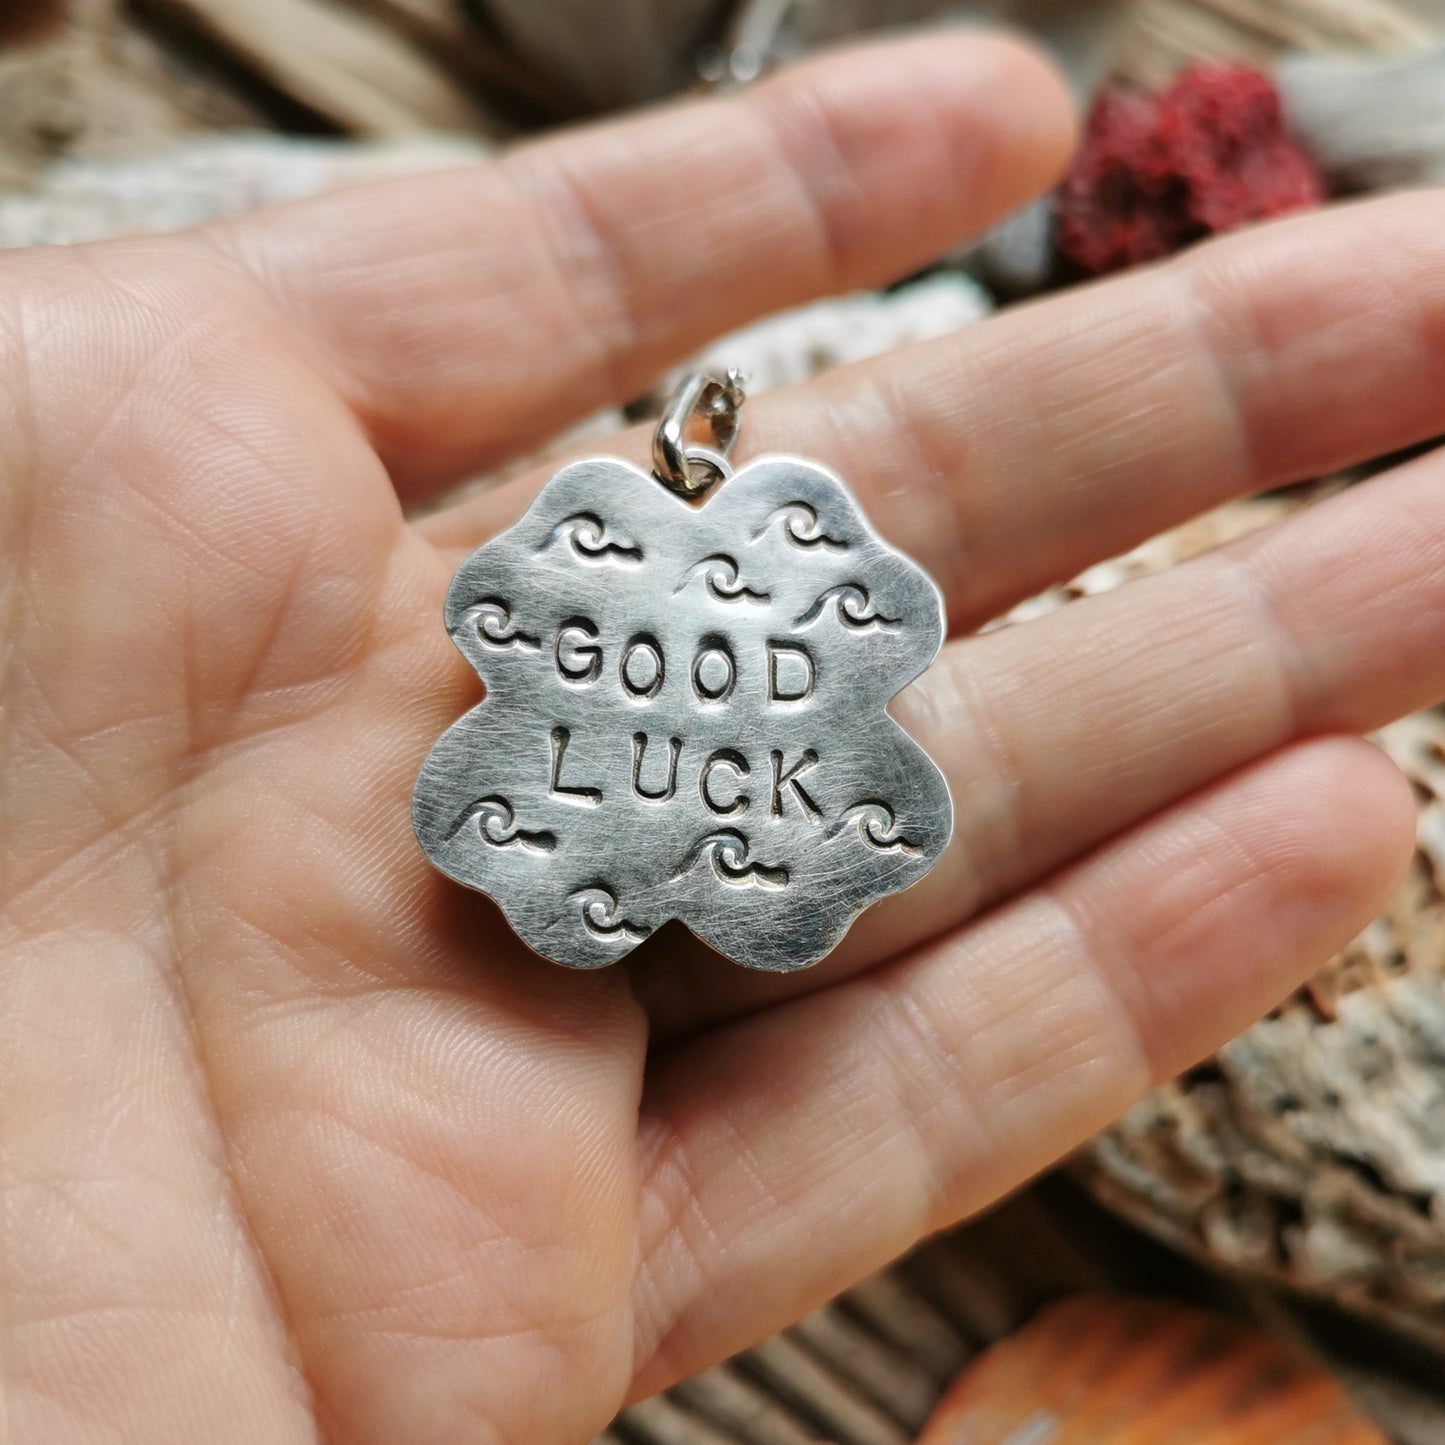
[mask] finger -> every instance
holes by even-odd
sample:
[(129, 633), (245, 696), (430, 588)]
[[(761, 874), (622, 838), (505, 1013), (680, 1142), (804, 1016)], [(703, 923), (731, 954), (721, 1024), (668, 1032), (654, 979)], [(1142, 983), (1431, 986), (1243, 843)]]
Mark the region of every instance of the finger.
[(662, 1033), (685, 1030), (848, 977), (898, 949), (951, 927), (1186, 793), (1296, 738), (1325, 732), (1369, 730), (1445, 694), (1445, 458), (1437, 452), (1218, 552), (1027, 624), (949, 645), (929, 673), (895, 702), (896, 716), (942, 766), (956, 803), (955, 835), (938, 866), (915, 887), (868, 912), (838, 951), (816, 969), (766, 978), (699, 962), (639, 960), (633, 982)]
[(1265, 1011), (1373, 916), (1406, 863), (1413, 831), (1413, 806), (1406, 782), (1374, 748), (1357, 740), (1324, 740), (1286, 752), (1181, 805), (978, 925), (932, 945), (876, 974), (679, 1046), (652, 1073), (642, 1115), (647, 1163), (638, 1322), (642, 1394), (764, 1335), (899, 1254), (918, 1238), (992, 1202), (1116, 1117), (1155, 1082), (1195, 1060)]
[(735, 98), (692, 102), (519, 148), (492, 165), (390, 181), (231, 222), (219, 236), (262, 277), (313, 338), (402, 485), (416, 494), (489, 464), (604, 404), (628, 401), (662, 367), (731, 325), (821, 294), (880, 284), (922, 264), (1047, 187), (1064, 163), (1073, 136), (1070, 106), (1059, 80), (1032, 51), (1005, 39), (936, 34), (837, 54), (799, 66)]
[[(924, 565), (944, 589), (955, 629), (976, 627), (1017, 601), (1233, 495), (1323, 473), (1445, 431), (1445, 195), (1444, 191), (1394, 197), (1288, 221), (1207, 245), (1170, 264), (1005, 313), (965, 331), (828, 374), (811, 384), (755, 398), (745, 409), (739, 456), (778, 450), (817, 457), (841, 471), (885, 536)], [(514, 519), (542, 478), (532, 476), (434, 519), (428, 533), (442, 545), (469, 547)], [(647, 436), (628, 438), (629, 456), (646, 457)]]

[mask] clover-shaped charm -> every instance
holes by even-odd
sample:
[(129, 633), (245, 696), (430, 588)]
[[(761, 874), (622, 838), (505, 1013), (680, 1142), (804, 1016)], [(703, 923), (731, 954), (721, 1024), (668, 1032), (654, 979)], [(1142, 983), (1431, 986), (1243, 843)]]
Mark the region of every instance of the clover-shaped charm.
[(574, 968), (612, 964), (673, 918), (739, 965), (781, 972), (811, 965), (834, 948), (863, 907), (918, 880), (934, 863), (951, 835), (951, 798), (937, 767), (885, 711), (888, 700), (930, 663), (944, 637), (941, 596), (923, 571), (880, 541), (839, 479), (809, 461), (772, 456), (744, 466), (698, 505), (620, 459), (583, 460), (558, 471), (515, 525), (480, 548), (458, 569), (445, 602), (446, 629), (486, 685), (486, 698), (444, 733), (425, 761), (414, 793), (413, 820), (422, 848), (441, 871), (494, 899), (522, 939), (539, 954)]

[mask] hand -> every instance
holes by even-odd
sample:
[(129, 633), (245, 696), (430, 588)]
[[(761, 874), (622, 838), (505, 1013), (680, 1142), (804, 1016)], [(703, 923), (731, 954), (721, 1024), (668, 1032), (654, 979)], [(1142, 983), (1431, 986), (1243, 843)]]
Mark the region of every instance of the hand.
[(488, 902), (435, 874), (411, 837), (408, 795), (428, 745), (479, 693), (438, 621), (453, 565), (524, 506), (536, 476), (409, 523), (401, 508), (642, 387), (664, 365), (745, 316), (905, 273), (1049, 184), (1071, 142), (1067, 101), (1041, 64), (1005, 42), (934, 36), (814, 62), (735, 99), (698, 102), (522, 148), (497, 164), (351, 190), (186, 236), (6, 256), (0, 264), (0, 639), (0, 1189), (0, 1416), (14, 1442), (585, 1442), (621, 1404), (749, 1343), (1038, 1171), (1271, 1005), (1372, 917), (1409, 854), (1410, 792), (1360, 733), (1445, 692), (1445, 462), (1429, 455), (1203, 560), (1009, 631), (969, 634), (1014, 601), (1215, 502), (1424, 439), (1445, 429), (1445, 198), (1418, 194), (1284, 223), (751, 403), (739, 455), (786, 448), (836, 465), (880, 528), (946, 589), (955, 638), (895, 711), (951, 778), (957, 836), (928, 881), (870, 912), (827, 963), (794, 977), (755, 976), (683, 946), (592, 975), (562, 971), (525, 952)]

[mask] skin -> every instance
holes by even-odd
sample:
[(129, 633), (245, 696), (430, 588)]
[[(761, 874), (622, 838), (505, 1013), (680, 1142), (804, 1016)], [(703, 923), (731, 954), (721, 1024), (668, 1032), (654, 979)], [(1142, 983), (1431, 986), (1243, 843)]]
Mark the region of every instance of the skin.
[(639, 387), (713, 333), (784, 304), (905, 274), (1052, 183), (1072, 143), (1069, 104), (1045, 65), (1012, 42), (939, 36), (823, 58), (747, 92), (539, 142), (494, 164), (360, 188), (185, 236), (5, 256), (0, 265), (0, 1395), (0, 1442), (585, 1443), (620, 1406), (757, 1339), (1038, 1171), (1275, 1003), (1377, 911), (1411, 850), (1410, 791), (1361, 733), (1445, 693), (1445, 462), (1429, 454), (1220, 553), (1016, 629), (970, 635), (1012, 601), (1214, 503), (1445, 431), (1445, 197), (1421, 193), (1281, 223), (748, 404), (739, 457), (783, 447), (838, 467), (884, 533), (946, 588), (955, 637), (895, 712), (947, 771), (959, 807), (955, 843), (928, 882), (871, 912), (826, 964), (789, 978), (745, 974), (674, 937), (596, 976), (552, 968), (517, 945), (490, 904), (432, 872), (410, 836), (408, 794), (427, 746), (479, 693), (438, 623), (444, 586), (460, 556), (519, 513), (538, 476), (409, 521), (406, 508)]

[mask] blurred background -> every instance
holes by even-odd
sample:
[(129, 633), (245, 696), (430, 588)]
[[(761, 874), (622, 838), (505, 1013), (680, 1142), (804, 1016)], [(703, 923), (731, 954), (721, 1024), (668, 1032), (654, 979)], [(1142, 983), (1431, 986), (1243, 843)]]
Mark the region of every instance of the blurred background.
[[(0, 0), (0, 248), (168, 229), (379, 174), (476, 160), (533, 132), (678, 94), (739, 87), (819, 45), (899, 24), (1008, 25), (1033, 33), (1067, 72), (1086, 117), (1079, 153), (1058, 192), (972, 245), (884, 292), (837, 298), (722, 337), (706, 356), (750, 371), (755, 390), (972, 323), (1021, 298), (1166, 256), (1221, 230), (1362, 193), (1445, 181), (1445, 0), (992, 0), (291, 0)], [(993, 1445), (1443, 1444), (1445, 1421), (1445, 715), (1431, 710), (1388, 728), (1378, 739), (1416, 785), (1420, 843), (1411, 872), (1383, 917), (1274, 1014), (1138, 1107), (1054, 1174), (755, 1349), (628, 1412), (611, 1427), (610, 1445)], [(1368, 469), (1232, 504), (1025, 604), (1003, 626), (1177, 562), (1359, 481)], [(626, 409), (646, 416), (667, 382)], [(583, 428), (604, 431), (624, 418), (609, 412)]]

